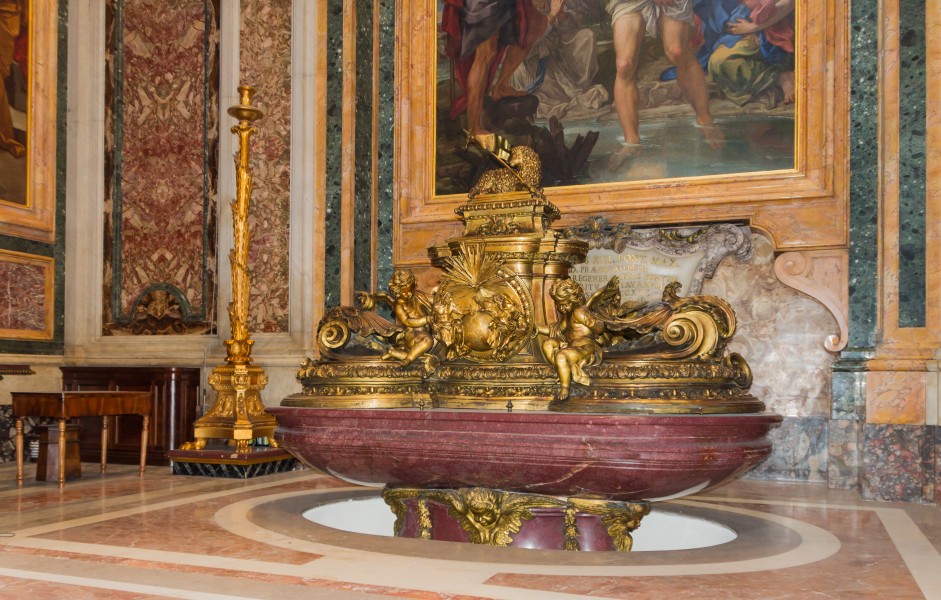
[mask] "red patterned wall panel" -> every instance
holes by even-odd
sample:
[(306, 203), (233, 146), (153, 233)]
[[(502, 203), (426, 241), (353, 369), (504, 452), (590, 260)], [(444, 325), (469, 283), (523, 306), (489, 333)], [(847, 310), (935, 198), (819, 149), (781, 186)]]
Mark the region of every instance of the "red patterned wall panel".
[(50, 340), (53, 336), (53, 258), (44, 257), (4, 250), (0, 250), (0, 338), (30, 340)]
[(288, 329), (289, 303), (290, 172), (291, 78), (291, 0), (242, 0), (241, 5), (240, 63), (242, 83), (256, 87), (255, 104), (265, 112), (252, 143), (252, 165), (254, 186), (250, 222), (252, 241), (249, 262), (252, 285), (250, 305), (251, 325), (255, 331), (282, 332)]
[(170, 333), (206, 333), (214, 330), (216, 156), (218, 135), (217, 92), (218, 31), (216, 2), (201, 0), (115, 0), (110, 4), (109, 91), (109, 159), (107, 167), (109, 201), (106, 210), (111, 237), (106, 243), (105, 334)]

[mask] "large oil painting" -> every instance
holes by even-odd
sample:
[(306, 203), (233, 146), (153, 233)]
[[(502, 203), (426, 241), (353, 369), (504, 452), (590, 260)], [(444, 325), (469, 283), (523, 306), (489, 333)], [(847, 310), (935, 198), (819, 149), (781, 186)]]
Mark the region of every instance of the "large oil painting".
[[(545, 187), (632, 182), (762, 172), (795, 169), (797, 87), (795, 50), (798, 46), (794, 0), (438, 0), (436, 50), (434, 195), (465, 193), (482, 170), (491, 166), (482, 148), (494, 144), (494, 134), (536, 149), (543, 161)], [(468, 136), (481, 143), (467, 145)]]
[(2, 81), (0, 88), (0, 200), (22, 206), (27, 205), (27, 159), (26, 152), (28, 124), (28, 94), (29, 0), (0, 0), (0, 74)]

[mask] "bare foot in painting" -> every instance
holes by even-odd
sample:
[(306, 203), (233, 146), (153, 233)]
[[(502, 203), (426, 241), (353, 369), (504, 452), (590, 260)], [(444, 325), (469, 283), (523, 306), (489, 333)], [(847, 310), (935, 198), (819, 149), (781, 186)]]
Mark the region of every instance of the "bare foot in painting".
[(627, 161), (633, 158), (637, 158), (643, 154), (642, 148), (640, 143), (628, 143), (622, 141), (620, 149), (612, 153), (609, 158), (607, 165), (607, 169), (613, 173), (619, 171)]
[(509, 98), (522, 97), (527, 95), (525, 91), (518, 90), (506, 84), (502, 84), (494, 87), (490, 96), (495, 103), (505, 98)]
[(783, 93), (783, 104), (787, 105), (794, 103), (796, 95), (795, 76), (794, 71), (782, 71), (778, 77), (778, 85), (780, 86)]
[(697, 121), (694, 121), (694, 126), (702, 131), (704, 139), (709, 146), (714, 149), (722, 149), (725, 145), (725, 138), (721, 129), (713, 123), (702, 124)]

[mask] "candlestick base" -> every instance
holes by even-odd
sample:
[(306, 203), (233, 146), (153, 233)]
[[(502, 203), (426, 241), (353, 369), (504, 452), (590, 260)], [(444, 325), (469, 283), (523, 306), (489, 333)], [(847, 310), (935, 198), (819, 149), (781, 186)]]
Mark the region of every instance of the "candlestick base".
[(239, 364), (227, 364), (216, 367), (209, 379), (209, 384), (219, 393), (216, 401), (206, 414), (194, 422), (194, 442), (188, 442), (182, 446), (182, 450), (202, 450), (209, 439), (222, 439), (234, 441), (237, 452), (249, 452), (253, 440), (257, 438), (268, 438), (269, 447), (278, 447), (273, 435), (277, 423), (275, 418), (265, 411), (260, 392), (267, 384), (268, 379), (262, 367)]

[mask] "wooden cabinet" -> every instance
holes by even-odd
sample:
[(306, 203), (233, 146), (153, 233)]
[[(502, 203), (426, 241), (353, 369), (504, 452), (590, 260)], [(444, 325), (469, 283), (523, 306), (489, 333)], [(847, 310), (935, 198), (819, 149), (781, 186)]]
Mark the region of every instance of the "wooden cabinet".
[[(170, 465), (166, 453), (191, 439), (201, 392), (200, 368), (105, 367), (61, 367), (64, 391), (96, 390), (150, 391), (153, 395), (147, 458), (147, 465)], [(121, 464), (138, 464), (140, 455), (140, 439), (142, 420), (138, 415), (111, 417), (109, 430), (108, 461)], [(100, 461), (101, 441), (101, 417), (80, 418), (81, 461), (96, 462)]]

